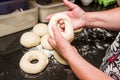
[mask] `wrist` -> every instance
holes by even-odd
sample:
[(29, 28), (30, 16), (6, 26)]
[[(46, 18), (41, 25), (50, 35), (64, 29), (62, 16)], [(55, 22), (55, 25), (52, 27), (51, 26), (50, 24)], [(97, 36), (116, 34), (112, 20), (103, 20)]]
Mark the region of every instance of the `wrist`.
[(84, 28), (87, 24), (87, 14), (89, 13), (85, 12), (81, 15), (80, 16), (79, 22), (80, 20), (79, 25), (77, 29), (80, 29), (81, 27)]
[(93, 14), (90, 12), (86, 12), (85, 16), (84, 17), (85, 23), (84, 27), (92, 27), (93, 25), (94, 20), (95, 21), (93, 17)]
[(107, 23), (104, 18), (107, 17), (101, 12), (87, 12), (85, 18), (85, 27), (92, 28), (98, 26), (96, 27), (103, 28), (103, 26), (106, 26), (106, 22)]
[(70, 54), (66, 57), (66, 61), (67, 60), (69, 64), (73, 64), (76, 63), (79, 59), (83, 59), (82, 58), (79, 53), (75, 52), (74, 52)]

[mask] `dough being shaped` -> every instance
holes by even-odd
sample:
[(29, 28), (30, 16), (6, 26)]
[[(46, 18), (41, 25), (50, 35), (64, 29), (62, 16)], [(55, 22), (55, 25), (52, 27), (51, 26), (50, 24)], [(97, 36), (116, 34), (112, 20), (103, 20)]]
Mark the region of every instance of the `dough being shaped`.
[[(44, 70), (48, 64), (48, 58), (45, 54), (40, 52), (41, 51), (30, 51), (26, 53), (25, 53), (21, 59), (19, 65), (22, 70), (27, 73), (34, 74), (38, 73)], [(37, 61), (34, 63), (32, 63), (32, 61)]]
[(55, 25), (60, 29), (60, 25), (59, 22), (58, 24), (59, 20), (63, 20), (65, 25), (65, 27), (64, 31), (61, 31), (62, 36), (67, 40), (70, 42), (74, 39), (74, 35), (73, 26), (70, 19), (67, 15), (59, 13), (58, 13), (54, 15), (53, 15), (49, 22), (48, 26), (48, 30), (51, 37), (54, 38), (53, 31), (52, 30), (52, 26)]
[(21, 36), (20, 40), (20, 44), (23, 46), (28, 48), (33, 47), (39, 45), (41, 40), (40, 37), (35, 34), (36, 33), (30, 32), (26, 32)]
[(44, 35), (41, 39), (41, 46), (46, 49), (51, 50), (49, 49), (53, 49), (49, 43), (48, 40), (49, 34)]
[(48, 34), (48, 28), (47, 24), (41, 23), (37, 24), (33, 27), (33, 32), (39, 36), (41, 37), (42, 36), (46, 34)]
[(56, 60), (60, 63), (64, 65), (68, 65), (68, 63), (60, 54), (55, 51), (54, 50), (54, 54), (53, 54)]

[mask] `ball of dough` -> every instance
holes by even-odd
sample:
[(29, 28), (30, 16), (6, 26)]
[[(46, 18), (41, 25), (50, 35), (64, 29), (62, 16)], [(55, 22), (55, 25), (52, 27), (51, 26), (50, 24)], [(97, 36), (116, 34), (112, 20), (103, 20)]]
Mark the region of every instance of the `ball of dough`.
[[(39, 51), (30, 51), (26, 53), (25, 53), (21, 59), (19, 64), (21, 69), (25, 72), (27, 73), (34, 74), (38, 73), (44, 70), (48, 64), (48, 57), (44, 54)], [(33, 61), (35, 60), (38, 62), (32, 63), (32, 61)]]
[(41, 46), (46, 49), (53, 49), (49, 43), (48, 40), (49, 34), (44, 35), (41, 39)]
[(33, 47), (39, 45), (41, 40), (39, 39), (41, 38), (34, 33), (30, 32), (26, 32), (21, 36), (20, 40), (20, 44), (23, 46), (28, 48)]
[(48, 26), (48, 30), (51, 37), (54, 38), (53, 32), (52, 31), (52, 27), (53, 25), (57, 25), (58, 28), (60, 28), (60, 24), (58, 23), (60, 19), (61, 20), (62, 19), (64, 21), (65, 25), (65, 31), (61, 32), (62, 36), (70, 42), (74, 39), (74, 33), (73, 26), (70, 19), (67, 15), (59, 13), (58, 13), (54, 15), (53, 15), (49, 22)]
[(33, 27), (33, 32), (39, 36), (44, 36), (42, 35), (48, 34), (48, 28), (47, 24), (41, 23), (37, 24)]
[(54, 50), (54, 54), (53, 54), (56, 60), (60, 63), (64, 65), (68, 65), (68, 63), (60, 54), (55, 51)]

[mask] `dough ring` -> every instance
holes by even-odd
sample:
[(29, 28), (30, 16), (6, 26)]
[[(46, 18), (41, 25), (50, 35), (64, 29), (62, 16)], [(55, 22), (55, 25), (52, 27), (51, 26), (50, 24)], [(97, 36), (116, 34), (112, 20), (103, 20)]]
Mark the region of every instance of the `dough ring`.
[(28, 48), (33, 47), (39, 45), (41, 40), (39, 39), (41, 38), (34, 33), (32, 32), (26, 32), (21, 36), (20, 40), (20, 44), (23, 46)]
[(37, 24), (34, 26), (32, 31), (36, 34), (41, 37), (42, 36), (46, 34), (48, 34), (48, 25), (43, 23), (38, 23), (40, 24)]
[(48, 30), (51, 37), (54, 38), (54, 35), (52, 31), (52, 26), (54, 25), (58, 25), (56, 26), (60, 29), (59, 25), (60, 27), (60, 24), (58, 24), (58, 21), (62, 19), (64, 21), (65, 25), (65, 31), (60, 33), (62, 34), (62, 36), (70, 42), (74, 39), (74, 33), (73, 26), (71, 22), (71, 21), (67, 15), (59, 13), (58, 13), (54, 15), (53, 16), (50, 20), (48, 26)]
[(59, 52), (58, 54), (55, 50), (54, 53), (55, 54), (53, 54), (55, 59), (60, 63), (64, 65), (68, 65), (68, 63), (60, 54), (59, 56)]
[(44, 35), (41, 39), (41, 46), (44, 48), (50, 50), (48, 49), (53, 49), (49, 43), (48, 40), (49, 34)]
[[(38, 73), (44, 70), (46, 67), (48, 63), (48, 57), (44, 54), (39, 51), (30, 51), (26, 53), (25, 53), (21, 59), (19, 64), (21, 69), (25, 72), (27, 73), (34, 74)], [(31, 62), (34, 61), (38, 61), (34, 63)]]

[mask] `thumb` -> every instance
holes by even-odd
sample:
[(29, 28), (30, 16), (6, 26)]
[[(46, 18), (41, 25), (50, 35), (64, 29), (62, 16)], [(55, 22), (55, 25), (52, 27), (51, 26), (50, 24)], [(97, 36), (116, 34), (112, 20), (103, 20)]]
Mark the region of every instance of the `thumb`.
[(63, 0), (64, 3), (68, 9), (72, 10), (77, 7), (76, 6), (74, 3), (73, 3), (67, 0)]
[(53, 14), (49, 15), (45, 18), (48, 20), (50, 20), (53, 15)]
[(56, 43), (54, 39), (49, 36), (48, 38), (48, 42), (52, 47), (53, 48), (57, 47), (56, 46)]

